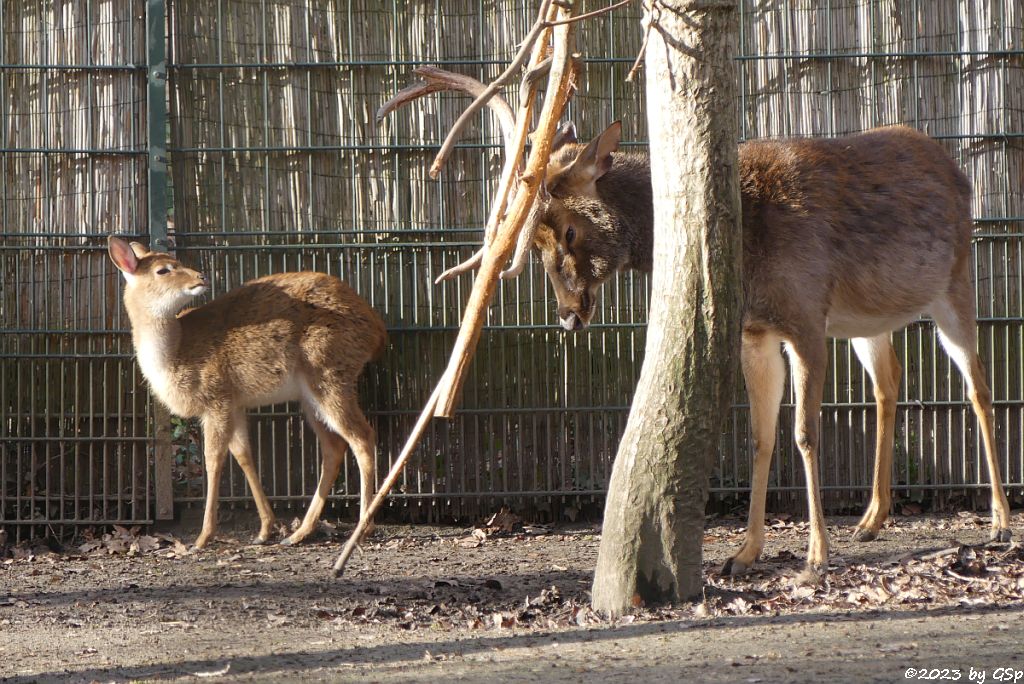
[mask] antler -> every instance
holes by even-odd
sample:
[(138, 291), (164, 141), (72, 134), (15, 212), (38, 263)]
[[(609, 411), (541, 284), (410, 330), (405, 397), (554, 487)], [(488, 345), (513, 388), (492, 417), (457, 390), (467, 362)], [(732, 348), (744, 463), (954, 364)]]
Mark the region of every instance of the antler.
[[(435, 284), (469, 271), (478, 269), (508, 206), (508, 196), (512, 182), (522, 173), (522, 146), (517, 143), (515, 114), (506, 100), (498, 94), (494, 84), (487, 86), (475, 78), (430, 66), (420, 66), (413, 71), (424, 80), (401, 90), (379, 108), (375, 118), (379, 121), (395, 110), (426, 95), (443, 91), (455, 91), (467, 93), (475, 98), (474, 105), (481, 102), (489, 108), (498, 120), (504, 143), (505, 159), (498, 188), (488, 217), (483, 246), (466, 260), (445, 271), (435, 279)], [(538, 225), (543, 216), (542, 198), (538, 200), (519, 236), (511, 267), (501, 273), (500, 278), (516, 277), (525, 267)], [(549, 56), (525, 75), (520, 91), (520, 102), (527, 101), (541, 78), (549, 73), (551, 60)], [(438, 154), (431, 168), (431, 176), (442, 165), (448, 156), (447, 145), (452, 138), (450, 133), (445, 145)], [(467, 113), (480, 109), (471, 105)], [(527, 42), (532, 43), (534, 39), (528, 36)]]
[[(487, 96), (484, 101), (498, 120), (505, 146), (505, 164), (501, 177), (503, 186), (499, 186), (498, 197), (507, 197), (508, 188), (505, 179), (521, 172), (521, 157), (514, 145), (515, 116), (511, 107), (503, 97), (489, 91), (486, 85), (470, 76), (451, 72), (431, 66), (422, 66), (414, 69), (414, 73), (423, 78), (422, 82), (411, 85), (398, 92), (378, 109), (375, 117), (378, 122), (395, 110), (426, 95), (447, 90), (464, 92), (476, 98), (474, 104)], [(494, 202), (488, 219), (484, 245), (468, 259), (443, 273), (435, 280), (435, 284), (471, 270), (477, 269), (505, 209), (502, 202)], [(443, 146), (432, 165), (431, 176), (437, 176), (433, 169), (446, 159), (448, 153)]]

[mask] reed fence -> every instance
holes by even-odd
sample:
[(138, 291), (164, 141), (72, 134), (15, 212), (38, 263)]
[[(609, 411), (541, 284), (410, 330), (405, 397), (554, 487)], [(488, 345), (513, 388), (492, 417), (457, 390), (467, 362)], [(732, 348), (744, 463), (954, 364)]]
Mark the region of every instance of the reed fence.
[[(500, 73), (535, 14), (535, 3), (518, 0), (67, 0), (23, 2), (0, 0), (0, 516), (0, 524), (29, 532), (47, 524), (148, 522), (168, 512), (158, 501), (169, 492), (180, 506), (202, 501), (202, 470), (195, 426), (155, 411), (134, 362), (116, 274), (105, 256), (105, 235), (114, 232), (170, 242), (178, 256), (211, 274), (214, 295), (265, 272), (313, 268), (343, 276), (384, 315), (392, 335), (390, 352), (363, 378), (361, 400), (377, 430), (379, 469), (386, 470), (442, 369), (469, 292), (468, 278), (435, 286), (432, 278), (477, 247), (501, 161), (500, 132), (485, 116), (472, 123), (439, 182), (426, 176), (430, 159), (466, 101), (456, 95), (434, 95), (375, 124), (373, 112), (423, 64), (437, 64), (487, 80)], [(1021, 270), (1024, 229), (1024, 10), (1016, 0), (743, 2), (738, 67), (741, 138), (840, 135), (894, 122), (913, 125), (942, 140), (973, 181), (980, 344), (995, 396), (997, 437), (1005, 479), (1018, 499), (1024, 487), (1024, 283)], [(412, 520), (469, 520), (503, 503), (543, 519), (597, 516), (642, 359), (648, 295), (647, 277), (627, 272), (604, 287), (593, 327), (585, 334), (563, 335), (542, 269), (533, 263), (519, 279), (501, 284), (457, 418), (432, 429), (391, 502), (391, 515)], [(978, 431), (958, 375), (938, 347), (929, 321), (919, 321), (894, 337), (905, 371), (899, 407), (894, 477), (900, 498), (971, 505), (985, 503)], [(621, 118), (626, 146), (647, 147), (642, 81), (624, 82), (642, 39), (639, 2), (581, 27), (578, 48), (587, 63), (585, 80), (569, 111), (584, 138)], [(869, 491), (875, 429), (870, 385), (845, 341), (834, 342), (822, 421), (822, 479), (826, 506), (833, 511), (859, 508)], [(263, 483), (281, 513), (302, 507), (316, 485), (318, 448), (292, 405), (256, 411), (253, 433)], [(738, 388), (714, 477), (714, 497), (723, 508), (738, 504), (749, 482), (749, 422), (742, 388)], [(801, 508), (804, 476), (792, 443), (792, 402), (784, 405), (771, 488), (775, 510)], [(332, 496), (336, 514), (356, 510), (359, 474), (349, 462)], [(223, 485), (223, 499), (242, 505), (249, 498), (242, 474), (232, 467)]]

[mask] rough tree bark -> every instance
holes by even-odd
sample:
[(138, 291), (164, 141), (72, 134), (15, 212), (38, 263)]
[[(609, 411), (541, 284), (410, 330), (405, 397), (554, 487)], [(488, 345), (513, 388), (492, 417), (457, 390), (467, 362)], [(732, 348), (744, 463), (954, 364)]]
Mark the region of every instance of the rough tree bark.
[(738, 24), (735, 0), (655, 0), (647, 18), (653, 22), (646, 52), (646, 88), (650, 141), (655, 223), (651, 307), (644, 364), (626, 428), (612, 472), (593, 590), (593, 608), (615, 615), (641, 603), (679, 602), (697, 595), (701, 589), (702, 542), (711, 456), (717, 451), (721, 429), (731, 398), (739, 351), (741, 239), (737, 172), (736, 75), (733, 59), (736, 53)]

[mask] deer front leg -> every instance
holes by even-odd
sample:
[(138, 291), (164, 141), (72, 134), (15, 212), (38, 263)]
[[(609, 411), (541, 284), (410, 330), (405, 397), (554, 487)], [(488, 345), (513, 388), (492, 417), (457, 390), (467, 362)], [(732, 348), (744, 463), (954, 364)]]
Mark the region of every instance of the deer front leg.
[(873, 338), (856, 338), (851, 341), (854, 351), (872, 378), (876, 405), (876, 453), (871, 501), (862, 518), (855, 528), (853, 535), (854, 541), (865, 542), (875, 539), (888, 516), (891, 505), (891, 480), (895, 422), (900, 379), (902, 370), (894, 351), (889, 333)]
[(752, 431), (754, 443), (754, 457), (751, 495), (746, 536), (742, 548), (723, 565), (722, 574), (737, 575), (749, 570), (757, 560), (763, 548), (766, 489), (775, 442), (778, 413), (784, 389), (785, 368), (780, 349), (781, 338), (771, 333), (762, 331), (744, 330), (742, 338), (741, 358), (744, 377), (750, 404)]
[(204, 517), (202, 529), (194, 544), (194, 549), (203, 549), (215, 533), (217, 525), (217, 512), (220, 480), (228, 450), (228, 443), (231, 432), (230, 418), (226, 416), (216, 416), (208, 415), (203, 417), (204, 453), (207, 487)]
[(828, 553), (828, 542), (820, 496), (819, 470), (818, 459), (819, 421), (826, 362), (825, 340), (823, 335), (806, 335), (798, 339), (789, 340), (789, 354), (796, 399), (795, 438), (803, 461), (807, 491), (810, 528), (808, 553), (806, 569), (797, 579), (798, 584), (816, 584), (827, 569)]
[(247, 421), (244, 411), (236, 414), (233, 423), (233, 433), (228, 447), (244, 474), (257, 507), (261, 522), (260, 530), (257, 536), (252, 540), (252, 544), (257, 545), (265, 544), (270, 538), (275, 518), (271, 505), (263, 489), (252, 458), (251, 447), (247, 425)]

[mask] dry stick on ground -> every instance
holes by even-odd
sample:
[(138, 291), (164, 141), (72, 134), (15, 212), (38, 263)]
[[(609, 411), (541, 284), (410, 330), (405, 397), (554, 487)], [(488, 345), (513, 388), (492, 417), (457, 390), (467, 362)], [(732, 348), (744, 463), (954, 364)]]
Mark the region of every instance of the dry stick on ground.
[[(484, 322), (487, 307), (493, 295), (502, 267), (508, 258), (526, 221), (536, 219), (536, 202), (550, 153), (551, 143), (556, 132), (558, 120), (564, 110), (569, 94), (572, 71), (570, 67), (571, 46), (575, 23), (564, 21), (547, 29), (552, 32), (553, 54), (547, 89), (539, 123), (534, 134), (530, 157), (508, 212), (483, 256), (480, 272), (475, 281), (449, 365), (419, 417), (411, 435), (380, 489), (361, 518), (334, 565), (334, 576), (341, 575), (348, 560), (376, 512), (398, 478), (432, 417), (450, 417)], [(533, 89), (521, 105), (515, 131), (516, 159), (523, 153), (532, 112)], [(552, 7), (546, 21), (556, 21), (570, 18), (570, 12), (560, 7)], [(543, 40), (534, 46), (529, 66), (535, 67), (544, 57)]]

